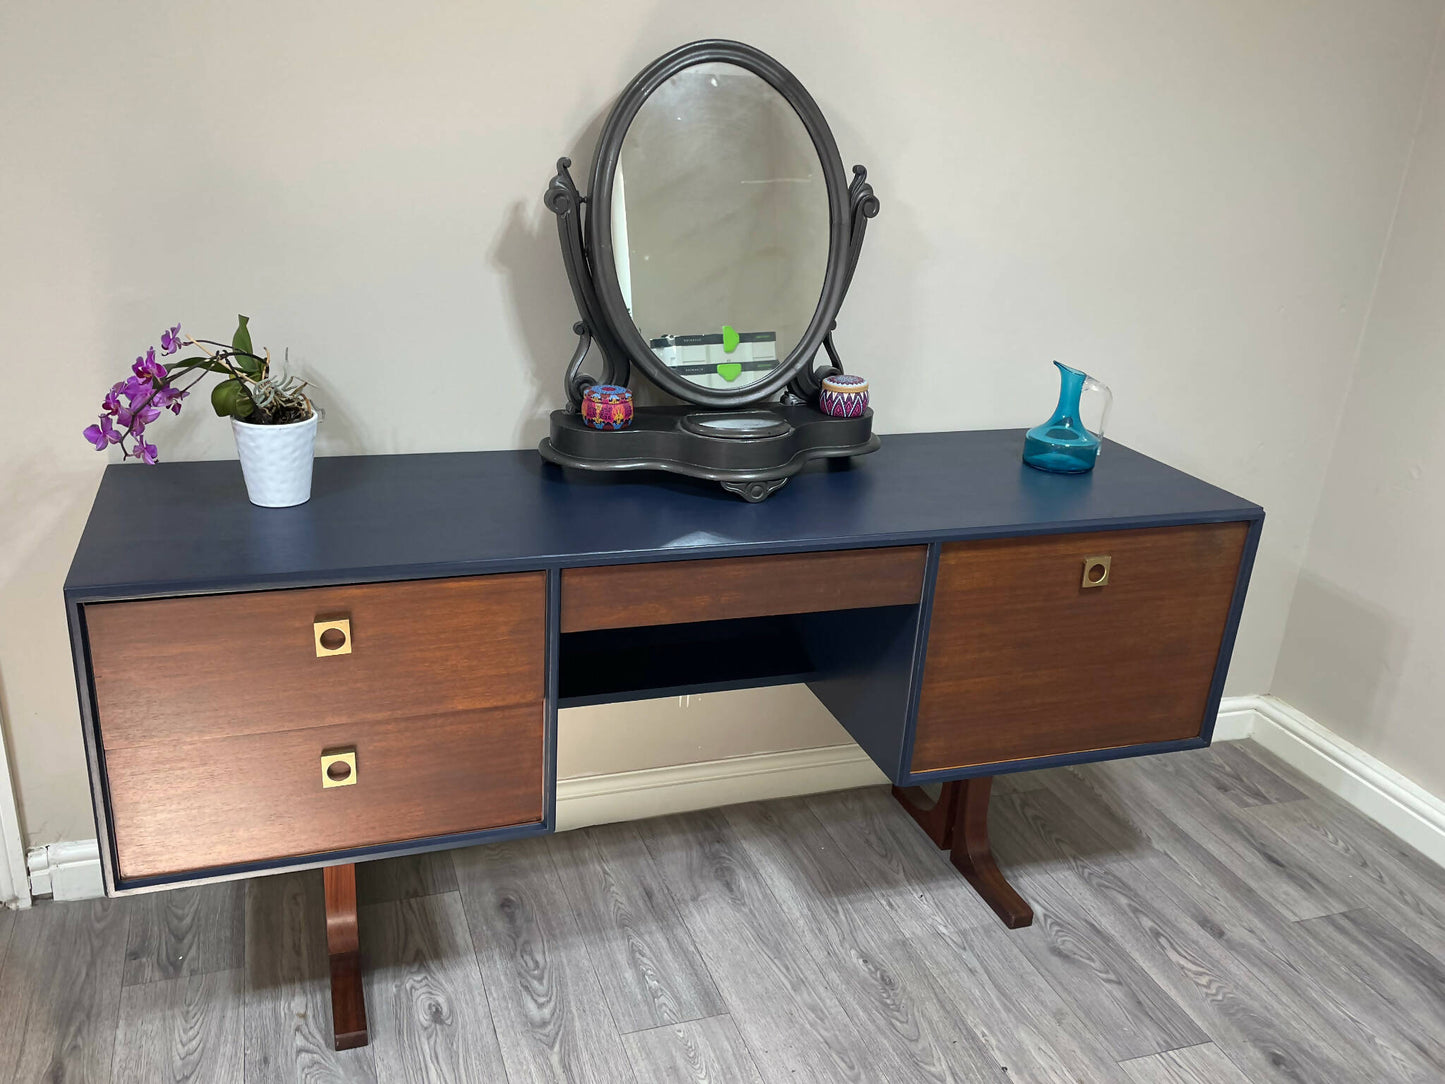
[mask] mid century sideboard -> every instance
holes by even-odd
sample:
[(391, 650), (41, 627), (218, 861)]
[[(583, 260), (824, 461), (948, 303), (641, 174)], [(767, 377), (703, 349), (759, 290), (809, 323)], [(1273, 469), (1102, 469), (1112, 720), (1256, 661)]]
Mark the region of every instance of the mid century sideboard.
[(1091, 475), (1042, 474), (1020, 463), (1021, 431), (891, 435), (874, 456), (807, 468), (777, 498), (755, 505), (685, 479), (567, 474), (525, 451), (318, 459), (311, 502), (280, 511), (250, 506), (234, 461), (108, 467), (65, 588), (106, 892), (115, 895), (290, 869), (323, 866), (337, 1046), (366, 1042), (356, 924), (354, 862), (553, 831), (558, 707), (804, 681), (894, 783), (905, 804), (1010, 926), (1031, 916), (989, 857), (986, 818), (990, 778), (1002, 772), (1199, 747), (1209, 741), (1262, 524), (1262, 508), (1112, 442)]

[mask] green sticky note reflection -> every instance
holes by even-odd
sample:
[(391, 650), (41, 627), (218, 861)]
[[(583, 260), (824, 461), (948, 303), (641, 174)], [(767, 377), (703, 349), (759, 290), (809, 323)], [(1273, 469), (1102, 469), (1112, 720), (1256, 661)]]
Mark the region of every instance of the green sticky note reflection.
[(718, 363), (716, 370), (718, 375), (728, 382), (733, 382), (738, 378), (742, 371), (742, 365), (738, 362)]
[(729, 325), (723, 325), (722, 330), (723, 346), (725, 353), (730, 354), (736, 349), (740, 341), (740, 337), (736, 329)]

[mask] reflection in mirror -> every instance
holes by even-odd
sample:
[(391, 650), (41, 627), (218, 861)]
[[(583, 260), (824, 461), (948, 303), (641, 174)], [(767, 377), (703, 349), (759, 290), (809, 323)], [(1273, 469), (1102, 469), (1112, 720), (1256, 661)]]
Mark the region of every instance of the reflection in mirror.
[(623, 140), (613, 184), (611, 218), (615, 265), (623, 298), (641, 335), (664, 364), (690, 382), (711, 389), (739, 388), (767, 377), (802, 339), (820, 301), (828, 259), (830, 231), (828, 194), (821, 161), (804, 124), (785, 98), (761, 77), (735, 64), (716, 62), (691, 66), (671, 76), (641, 105)]

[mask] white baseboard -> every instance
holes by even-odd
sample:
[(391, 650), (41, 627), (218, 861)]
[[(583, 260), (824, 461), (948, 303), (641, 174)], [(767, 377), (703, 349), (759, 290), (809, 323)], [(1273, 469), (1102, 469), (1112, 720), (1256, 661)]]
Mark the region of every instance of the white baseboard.
[(63, 842), (32, 848), (26, 856), (31, 896), (49, 896), (56, 900), (80, 900), (104, 896), (103, 882), (97, 840)]
[[(838, 746), (740, 756), (718, 760), (557, 781), (557, 830), (569, 830), (590, 825), (640, 819), (738, 803), (887, 783), (887, 778), (856, 745)], [(1218, 741), (1252, 739), (1438, 863), (1445, 867), (1445, 802), (1278, 699), (1266, 696), (1226, 697), (1221, 703), (1213, 738)], [(62, 900), (93, 898), (104, 894), (96, 840), (57, 843), (29, 851), (30, 893)]]
[(23, 910), (31, 905), (24, 849), (19, 823), (18, 810), (9, 769), (3, 734), (3, 721), (0, 721), (0, 906)]
[(1250, 736), (1260, 717), (1255, 704), (1261, 698), (1254, 696), (1224, 697), (1220, 703), (1212, 740), (1219, 741), (1243, 740)]
[(1365, 751), (1343, 739), (1286, 702), (1271, 696), (1232, 697), (1222, 702), (1215, 740), (1250, 738), (1438, 864), (1445, 867), (1445, 802)]
[(639, 819), (745, 802), (886, 783), (888, 779), (856, 744), (748, 755), (707, 762), (653, 768), (607, 775), (558, 780), (557, 793), (557, 830), (567, 830), (596, 824)]

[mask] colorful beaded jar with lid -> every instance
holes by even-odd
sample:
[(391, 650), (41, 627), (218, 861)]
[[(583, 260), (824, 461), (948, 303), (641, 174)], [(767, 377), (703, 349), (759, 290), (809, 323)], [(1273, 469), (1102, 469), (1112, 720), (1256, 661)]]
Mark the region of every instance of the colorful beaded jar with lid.
[(581, 406), (581, 414), (587, 425), (600, 430), (620, 430), (628, 427), (632, 422), (634, 410), (632, 393), (628, 388), (614, 385), (592, 385), (586, 389)]
[(819, 396), (819, 410), (831, 416), (849, 418), (862, 416), (869, 404), (869, 382), (860, 376), (849, 374), (837, 374), (824, 378)]

